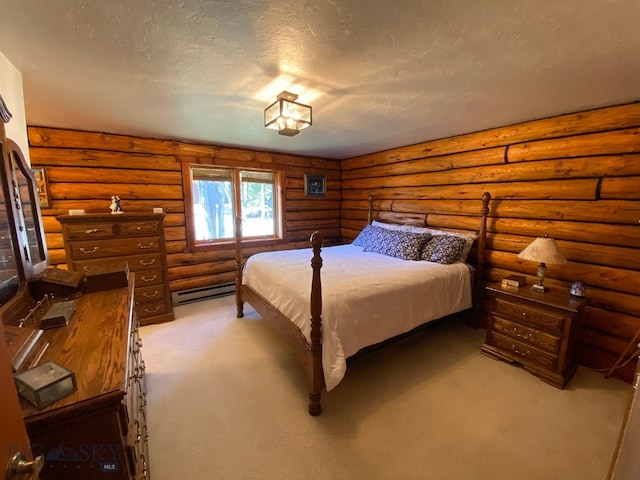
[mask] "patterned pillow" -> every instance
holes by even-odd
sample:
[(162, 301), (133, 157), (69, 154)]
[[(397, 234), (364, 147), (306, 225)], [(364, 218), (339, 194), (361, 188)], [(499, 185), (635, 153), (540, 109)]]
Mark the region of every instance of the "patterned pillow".
[(458, 259), (465, 245), (465, 239), (463, 238), (451, 235), (433, 235), (425, 246), (420, 259), (443, 264), (450, 264)]
[(371, 238), (375, 235), (378, 230), (382, 228), (371, 225), (367, 225), (357, 236), (352, 243), (352, 245), (359, 246), (363, 247), (371, 242)]
[(421, 253), (425, 245), (432, 236), (429, 234), (419, 234), (395, 230), (390, 230), (377, 227), (371, 227), (376, 229), (374, 234), (362, 245), (365, 252), (372, 252), (406, 260), (420, 260)]

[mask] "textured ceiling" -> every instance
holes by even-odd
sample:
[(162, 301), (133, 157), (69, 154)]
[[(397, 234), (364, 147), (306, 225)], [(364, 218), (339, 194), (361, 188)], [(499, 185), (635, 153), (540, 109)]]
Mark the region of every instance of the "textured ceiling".
[[(640, 0), (267, 0), (68, 0), (61, 2), (34, 0), (1, 0), (0, 51), (22, 72), (28, 124), (210, 143), (337, 158), (345, 158), (391, 148), (569, 112), (640, 100)], [(313, 105), (314, 125), (295, 137), (285, 137), (263, 127), (263, 110), (284, 89), (299, 94), (299, 101)]]

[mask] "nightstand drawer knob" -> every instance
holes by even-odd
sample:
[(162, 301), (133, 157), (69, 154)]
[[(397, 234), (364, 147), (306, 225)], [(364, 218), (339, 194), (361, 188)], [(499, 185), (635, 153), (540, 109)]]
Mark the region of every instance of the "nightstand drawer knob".
[(526, 312), (522, 312), (522, 316), (525, 317), (527, 316)]

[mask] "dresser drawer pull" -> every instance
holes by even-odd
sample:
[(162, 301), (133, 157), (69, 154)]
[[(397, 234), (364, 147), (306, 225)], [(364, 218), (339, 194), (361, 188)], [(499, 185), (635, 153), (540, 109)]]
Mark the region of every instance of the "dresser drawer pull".
[(89, 229), (84, 232), (87, 234), (97, 233), (98, 231), (98, 229), (96, 228), (91, 228), (93, 229)]
[(80, 252), (86, 254), (91, 254), (95, 253), (99, 250), (99, 246), (94, 246), (91, 250), (87, 249), (83, 248), (85, 247), (80, 247)]
[(152, 293), (154, 294), (150, 294), (146, 292), (143, 293), (143, 296), (146, 298), (154, 298), (158, 296), (160, 291), (156, 290)]
[(153, 259), (150, 260), (152, 261), (146, 262), (143, 260), (142, 260), (139, 262), (141, 266), (146, 266), (153, 265), (155, 263), (156, 259), (155, 258)]
[(142, 276), (141, 280), (144, 282), (151, 282), (157, 279), (157, 275), (154, 274), (152, 277)]
[(525, 317), (527, 316), (526, 312), (522, 312), (522, 316)]
[(525, 357), (530, 355), (530, 351), (528, 349), (526, 352), (522, 352), (517, 349), (516, 345), (513, 345), (512, 343), (511, 347), (512, 351), (517, 354)]
[(518, 328), (517, 327), (513, 327), (512, 330), (514, 333), (516, 337), (524, 339), (529, 340), (533, 338), (533, 334), (531, 333), (524, 334), (519, 332)]
[(154, 246), (154, 242), (150, 242), (146, 245), (142, 245), (144, 244), (138, 243), (137, 245), (139, 249), (149, 249), (153, 247)]
[(146, 308), (143, 310), (147, 313), (154, 313), (158, 311), (162, 308), (161, 306), (157, 306), (154, 308)]

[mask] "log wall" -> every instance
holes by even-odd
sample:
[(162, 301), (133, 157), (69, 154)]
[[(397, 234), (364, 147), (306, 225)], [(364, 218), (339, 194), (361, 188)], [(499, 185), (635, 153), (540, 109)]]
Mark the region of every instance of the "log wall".
[[(112, 194), (120, 196), (124, 212), (149, 211), (154, 207), (163, 207), (165, 214), (165, 234), (167, 245), (170, 288), (175, 291), (233, 282), (235, 278), (234, 248), (192, 253), (186, 251), (185, 209), (180, 159), (235, 165), (239, 162), (284, 169), (286, 178), (286, 230), (288, 242), (272, 247), (243, 248), (245, 256), (268, 249), (296, 248), (309, 247), (309, 237), (314, 230), (321, 231), (329, 241), (339, 238), (340, 179), (339, 162), (315, 157), (305, 157), (189, 143), (37, 127), (28, 127), (32, 167), (45, 167), (48, 180), (51, 208), (42, 209), (43, 220), (51, 265), (66, 263), (61, 227), (55, 216), (67, 213), (69, 209), (83, 209), (87, 212), (108, 212)], [(323, 198), (304, 198), (303, 178), (305, 174), (326, 175), (327, 195)]]
[[(426, 213), (427, 223), (436, 226), (474, 228), (483, 191), (491, 192), (493, 199), (490, 213), (487, 264), (483, 275), (487, 282), (494, 282), (511, 273), (526, 274), (530, 283), (535, 281), (536, 264), (516, 258), (517, 254), (537, 236), (547, 234), (555, 239), (569, 262), (563, 265), (549, 265), (546, 283), (570, 287), (572, 281), (580, 279), (586, 282), (590, 299), (585, 326), (581, 339), (580, 362), (588, 367), (606, 369), (612, 365), (640, 327), (640, 104), (636, 103), (535, 121), (404, 147), (342, 161), (342, 187), (341, 234), (347, 241), (354, 238), (366, 223), (367, 197), (374, 195), (374, 208), (410, 214)], [(635, 364), (631, 363), (615, 372), (616, 376), (631, 381)]]

